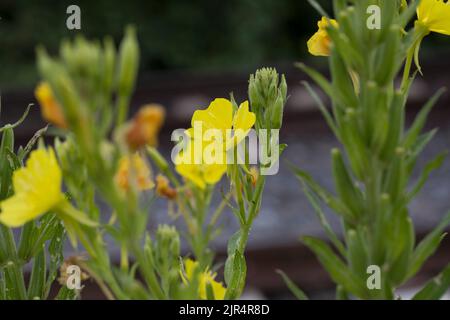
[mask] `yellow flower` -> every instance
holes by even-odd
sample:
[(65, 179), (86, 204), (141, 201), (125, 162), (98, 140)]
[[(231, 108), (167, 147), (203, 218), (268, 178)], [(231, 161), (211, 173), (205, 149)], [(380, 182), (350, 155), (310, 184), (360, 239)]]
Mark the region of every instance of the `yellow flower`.
[[(227, 169), (227, 164), (194, 164), (184, 163), (179, 159), (183, 158), (183, 153), (181, 153), (177, 156), (176, 165), (176, 170), (180, 175), (194, 183), (197, 186), (204, 190), (207, 184), (212, 185), (217, 184), (225, 173)], [(191, 143), (188, 148), (190, 150), (194, 150)]]
[(35, 91), (35, 95), (41, 107), (41, 113), (43, 118), (47, 121), (61, 128), (67, 128), (67, 124), (62, 110), (59, 104), (56, 100), (51, 89), (49, 84), (45, 82), (41, 82), (37, 87)]
[(329, 56), (331, 51), (330, 49), (331, 45), (331, 40), (328, 34), (327, 29), (329, 25), (329, 20), (333, 26), (337, 28), (338, 24), (337, 21), (333, 19), (329, 19), (325, 17), (321, 17), (323, 18), (318, 22), (318, 31), (311, 37), (307, 43), (308, 50), (312, 55), (317, 56)]
[[(198, 292), (200, 299), (207, 299), (207, 286), (211, 285), (215, 300), (223, 300), (226, 292), (226, 288), (219, 282), (215, 281), (216, 274), (207, 269), (199, 274), (199, 292)], [(182, 275), (183, 282), (187, 284), (194, 279), (196, 269), (199, 267), (199, 263), (190, 259), (186, 259), (184, 262), (185, 273)]]
[(142, 107), (132, 121), (126, 131), (126, 140), (127, 144), (132, 150), (136, 150), (146, 145), (156, 146), (157, 142), (157, 136), (163, 124), (165, 116), (165, 111), (162, 106), (154, 104), (150, 104)]
[(0, 222), (11, 227), (18, 227), (55, 208), (65, 201), (65, 197), (61, 190), (62, 180), (62, 174), (54, 153), (53, 149), (39, 149), (32, 152), (24, 167), (17, 170), (13, 173), (13, 186), (15, 194), (11, 197), (0, 203)]
[(151, 173), (150, 169), (144, 159), (137, 153), (136, 153), (131, 156), (125, 156), (121, 159), (119, 163), (119, 167), (115, 177), (117, 185), (124, 191), (128, 191), (130, 187), (130, 183), (135, 183), (138, 190), (141, 191), (150, 189), (154, 187), (154, 184), (151, 178)]
[[(226, 151), (241, 142), (249, 132), (256, 120), (256, 115), (249, 111), (249, 105), (248, 101), (243, 102), (233, 116), (233, 107), (231, 101), (223, 98), (213, 100), (206, 110), (197, 110), (194, 114), (191, 121), (192, 128), (188, 129), (187, 133), (191, 139), (188, 144), (187, 149), (179, 154), (175, 160), (177, 172), (182, 176), (191, 181), (200, 188), (204, 189), (207, 184), (217, 184), (227, 169), (226, 158)], [(213, 159), (205, 159), (205, 152), (206, 148), (211, 149), (212, 144), (218, 145), (221, 154), (216, 156), (221, 161), (210, 161)], [(214, 138), (206, 140), (205, 133), (209, 130), (214, 130), (221, 133), (220, 137), (215, 136)], [(202, 135), (204, 135), (199, 137), (196, 130), (199, 124), (201, 125)], [(196, 144), (200, 140), (200, 147)]]
[(417, 10), (418, 21), (423, 25), (428, 28), (429, 31), (439, 33), (446, 35), (450, 35), (450, 2), (442, 0), (421, 0)]

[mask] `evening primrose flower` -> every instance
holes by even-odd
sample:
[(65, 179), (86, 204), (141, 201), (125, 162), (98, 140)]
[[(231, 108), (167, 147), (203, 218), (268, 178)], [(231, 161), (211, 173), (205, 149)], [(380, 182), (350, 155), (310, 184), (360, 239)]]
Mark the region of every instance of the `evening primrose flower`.
[(11, 227), (18, 227), (62, 205), (66, 200), (61, 188), (62, 182), (62, 174), (54, 153), (53, 149), (39, 149), (32, 152), (24, 167), (17, 170), (13, 173), (13, 181), (14, 195), (0, 203), (0, 222)]
[(329, 19), (325, 17), (321, 17), (323, 18), (318, 22), (318, 31), (307, 41), (308, 50), (312, 55), (317, 56), (329, 56), (331, 51), (331, 40), (328, 34), (327, 29), (331, 22), (331, 26), (337, 27), (338, 25), (337, 21), (333, 19)]
[(50, 86), (47, 82), (41, 82), (37, 87), (35, 91), (35, 95), (40, 105), (42, 117), (47, 121), (61, 128), (67, 128), (67, 123), (60, 105), (57, 101), (54, 95)]
[(418, 22), (422, 25), (426, 27), (430, 32), (434, 32), (446, 35), (450, 35), (450, 2), (443, 0), (421, 0), (418, 6), (417, 10)]
[(150, 169), (145, 161), (139, 154), (140, 153), (136, 153), (131, 156), (124, 156), (121, 160), (120, 158), (119, 167), (115, 177), (116, 182), (119, 188), (127, 192), (130, 188), (130, 183), (134, 183), (131, 181), (135, 181), (136, 186), (139, 191), (142, 191), (150, 189), (154, 187), (154, 184), (151, 178), (151, 173)]
[[(224, 300), (226, 289), (220, 282), (215, 281), (216, 273), (213, 273), (207, 269), (200, 273), (198, 281), (199, 281), (198, 292), (200, 299), (207, 299), (207, 286), (211, 285), (215, 300)], [(184, 262), (184, 273), (181, 273), (183, 282), (187, 284), (194, 279), (196, 270), (199, 266), (199, 263), (190, 259), (186, 259)]]
[[(249, 105), (248, 101), (243, 102), (234, 114), (232, 102), (224, 98), (214, 99), (206, 110), (197, 110), (194, 114), (191, 120), (192, 127), (186, 131), (190, 139), (186, 150), (180, 152), (175, 159), (176, 171), (182, 176), (189, 180), (202, 189), (208, 184), (212, 185), (218, 183), (227, 169), (226, 158), (226, 152), (241, 142), (245, 137), (253, 126), (256, 120), (256, 115), (249, 111)], [(213, 131), (220, 134), (211, 139), (205, 139), (205, 135)], [(207, 156), (205, 150), (218, 149), (221, 154), (217, 155), (215, 151)], [(200, 132), (196, 129), (200, 127)], [(214, 160), (219, 158), (219, 162)]]

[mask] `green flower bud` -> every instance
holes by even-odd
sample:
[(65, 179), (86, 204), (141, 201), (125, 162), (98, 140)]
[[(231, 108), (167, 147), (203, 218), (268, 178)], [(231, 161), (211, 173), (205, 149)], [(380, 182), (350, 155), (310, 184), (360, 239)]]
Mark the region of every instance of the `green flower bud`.
[(120, 95), (126, 96), (130, 95), (135, 85), (139, 62), (139, 47), (137, 42), (135, 29), (131, 27), (127, 28), (125, 37), (121, 44), (120, 48), (119, 67), (118, 89)]
[(114, 45), (112, 38), (109, 37), (104, 40), (104, 48), (103, 77), (103, 87), (108, 94), (110, 93), (113, 88), (115, 73), (116, 53)]
[(157, 230), (156, 235), (157, 250), (158, 260), (168, 262), (169, 265), (173, 264), (177, 264), (180, 254), (180, 239), (179, 235), (177, 231), (174, 227), (166, 225), (160, 225)]
[(257, 70), (256, 74), (250, 76), (249, 85), (249, 96), (252, 109), (257, 115), (258, 122), (275, 129), (279, 129), (281, 127), (284, 107), (287, 97), (287, 85), (284, 75), (280, 78), (276, 70), (271, 68), (264, 68)]
[(284, 106), (285, 102), (282, 95), (280, 90), (280, 94), (278, 96), (273, 109), (271, 119), (271, 128), (274, 129), (280, 129), (282, 125), (283, 115)]

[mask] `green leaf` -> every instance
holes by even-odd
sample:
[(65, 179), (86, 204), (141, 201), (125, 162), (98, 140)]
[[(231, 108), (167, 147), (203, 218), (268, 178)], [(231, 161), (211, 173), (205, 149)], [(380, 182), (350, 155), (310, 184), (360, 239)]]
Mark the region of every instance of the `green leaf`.
[(80, 223), (81, 224), (90, 227), (97, 227), (99, 224), (95, 221), (91, 220), (85, 213), (73, 207), (68, 201), (64, 201), (57, 209), (59, 215), (68, 217), (70, 219)]
[(396, 229), (394, 231), (394, 237), (392, 243), (392, 248), (391, 252), (394, 252), (390, 258), (391, 266), (389, 270), (389, 277), (390, 281), (386, 281), (391, 285), (400, 285), (407, 279), (408, 273), (408, 267), (410, 263), (413, 252), (415, 240), (415, 230), (411, 219), (408, 215), (406, 209), (397, 223)]
[(228, 255), (230, 255), (234, 254), (239, 246), (240, 239), (241, 239), (242, 232), (243, 231), (239, 230), (230, 237), (228, 241), (227, 250)]
[(366, 276), (366, 271), (368, 264), (368, 260), (369, 262), (367, 251), (361, 238), (361, 233), (354, 230), (348, 230), (347, 235), (347, 241), (348, 253), (347, 255), (349, 263), (351, 269), (357, 276), (362, 278)]
[(400, 142), (401, 137), (404, 127), (404, 105), (403, 107), (404, 96), (400, 92), (396, 91), (392, 100), (391, 105), (389, 111), (389, 117), (388, 124), (389, 126), (387, 136), (383, 147), (381, 152), (382, 158), (386, 161), (392, 157), (394, 153)]
[(309, 67), (302, 63), (297, 63), (296, 66), (302, 70), (310, 76), (320, 87), (331, 99), (334, 95), (334, 90), (332, 85), (331, 84), (325, 77), (315, 70)]
[(235, 253), (229, 256), (228, 257), (225, 264), (225, 281), (227, 284), (227, 289), (225, 297), (226, 300), (230, 299), (234, 299), (238, 298), (244, 289), (247, 270), (246, 262), (244, 256), (236, 249)]
[(362, 194), (360, 190), (356, 187), (354, 182), (348, 171), (341, 154), (338, 149), (332, 149), (332, 158), (333, 174), (337, 191), (339, 197), (343, 202), (351, 211), (353, 217), (358, 217), (363, 213)]
[(301, 82), (305, 87), (311, 96), (316, 102), (317, 105), (319, 109), (326, 121), (328, 125), (335, 135), (335, 136), (339, 138), (339, 132), (332, 116), (318, 95), (309, 84), (305, 81)]
[(412, 299), (415, 300), (437, 300), (441, 298), (446, 293), (450, 286), (450, 265), (448, 265), (440, 274), (428, 282)]
[(441, 234), (444, 230), (450, 223), (450, 212), (448, 212), (439, 225), (421, 241), (415, 250), (412, 257), (407, 279), (413, 277), (420, 269), (424, 263), (436, 250), (439, 245), (445, 234)]
[(405, 137), (403, 144), (405, 148), (409, 148), (413, 145), (423, 128), (425, 124), (427, 118), (431, 110), (434, 106), (438, 100), (446, 90), (444, 87), (435, 93), (423, 107), (419, 113), (416, 117), (411, 127), (408, 131)]
[(215, 300), (215, 297), (213, 288), (211, 283), (209, 281), (206, 285), (206, 294), (207, 300)]
[(33, 104), (29, 104), (20, 119), (13, 124), (4, 125), (6, 126), (0, 128), (0, 133), (6, 130), (13, 129), (20, 125), (26, 118), (27, 117), (31, 107), (33, 106)]
[(72, 290), (70, 289), (66, 286), (62, 286), (58, 292), (57, 297), (56, 295), (55, 300), (77, 300), (78, 296), (78, 294), (77, 290)]
[(416, 10), (419, 3), (419, 1), (410, 1), (408, 4), (408, 5), (407, 9), (404, 10), (397, 19), (396, 23), (397, 23), (403, 28), (405, 28), (409, 22), (416, 14)]
[[(35, 229), (35, 221), (33, 220), (24, 225), (21, 231), (21, 233), (18, 251), (18, 256), (25, 261), (27, 261), (31, 257), (30, 253), (34, 243), (32, 241), (34, 235)], [(42, 244), (39, 246), (42, 247)]]
[(0, 201), (8, 197), (11, 190), (11, 186), (12, 174), (13, 168), (10, 162), (10, 158), (8, 156), (10, 150), (14, 150), (14, 134), (12, 129), (9, 128), (2, 132), (2, 138), (0, 146)]
[(329, 18), (329, 16), (325, 10), (322, 7), (316, 0), (308, 0), (309, 4), (321, 15)]
[(59, 269), (64, 260), (63, 250), (66, 238), (66, 232), (63, 225), (56, 217), (51, 227), (51, 239), (48, 245), (48, 252), (50, 259), (49, 259), (47, 280), (45, 286), (44, 298), (48, 297), (52, 284), (55, 280), (58, 274)]
[(304, 187), (308, 187), (312, 191), (326, 204), (337, 213), (343, 216), (347, 220), (351, 222), (353, 218), (348, 208), (341, 201), (341, 200), (332, 195), (313, 180), (311, 176), (306, 172), (292, 166), (290, 166), (299, 180), (303, 183)]
[(46, 269), (46, 259), (45, 250), (46, 249), (42, 248), (33, 261), (33, 266), (30, 280), (28, 290), (28, 299), (45, 299), (45, 295)]
[(293, 295), (299, 300), (308, 300), (308, 298), (304, 292), (281, 270), (277, 270), (276, 272), (281, 275), (282, 278), (285, 283)]
[(332, 229), (325, 215), (320, 206), (319, 201), (315, 195), (307, 188), (304, 188), (305, 194), (319, 219), (320, 222), (326, 233), (328, 237), (332, 243), (342, 256), (346, 256), (346, 252), (345, 248), (342, 243)]
[(303, 237), (303, 243), (315, 253), (321, 263), (335, 283), (340, 285), (349, 292), (360, 298), (364, 298), (367, 297), (367, 291), (364, 282), (353, 273), (344, 263), (340, 258), (336, 256), (326, 243), (319, 239), (311, 237)]
[(427, 163), (418, 180), (412, 190), (408, 195), (407, 197), (408, 201), (412, 200), (421, 190), (427, 181), (431, 173), (435, 170), (441, 167), (448, 153), (447, 151), (440, 153), (436, 158)]

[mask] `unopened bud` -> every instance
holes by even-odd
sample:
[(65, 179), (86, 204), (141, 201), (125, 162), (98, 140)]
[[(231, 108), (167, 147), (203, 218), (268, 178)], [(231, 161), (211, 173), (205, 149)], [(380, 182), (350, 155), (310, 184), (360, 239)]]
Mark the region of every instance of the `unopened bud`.
[(133, 89), (135, 85), (139, 62), (139, 48), (138, 43), (136, 37), (136, 33), (134, 28), (127, 28), (125, 37), (120, 46), (119, 75), (118, 89), (120, 94), (125, 96), (130, 94)]

